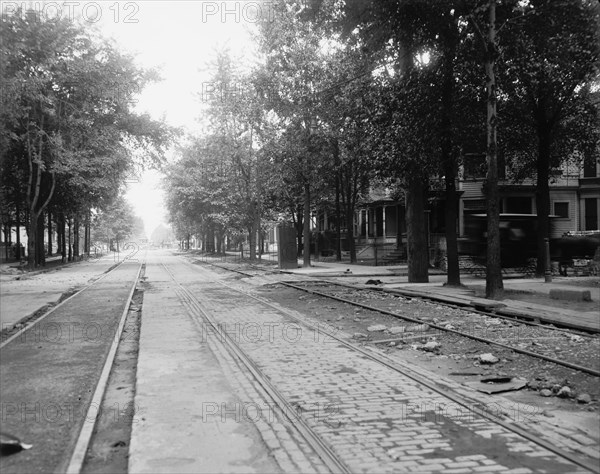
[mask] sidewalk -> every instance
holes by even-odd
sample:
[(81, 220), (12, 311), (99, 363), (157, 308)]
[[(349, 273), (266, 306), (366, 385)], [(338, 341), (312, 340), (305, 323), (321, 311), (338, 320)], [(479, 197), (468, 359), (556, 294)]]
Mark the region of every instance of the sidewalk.
[[(583, 330), (600, 332), (600, 314), (599, 310), (600, 290), (600, 278), (576, 277), (554, 277), (552, 283), (546, 283), (542, 278), (507, 278), (503, 280), (506, 296), (502, 301), (493, 301), (478, 296), (484, 293), (485, 279), (468, 274), (460, 276), (464, 288), (445, 287), (446, 275), (438, 270), (430, 271), (429, 283), (407, 283), (408, 265), (382, 266), (370, 266), (332, 262), (322, 263), (316, 262), (309, 268), (284, 270), (280, 272), (317, 278), (358, 277), (366, 278), (359, 284), (366, 285), (366, 279), (378, 279), (383, 283), (376, 288), (384, 288), (388, 290), (396, 290), (408, 295), (423, 296), (458, 305), (479, 308), (494, 309), (498, 314), (513, 315), (523, 315), (543, 321)], [(561, 296), (588, 290), (591, 294), (592, 302), (568, 302), (574, 309), (567, 309), (564, 301), (559, 301), (550, 298), (550, 290), (562, 290)], [(532, 295), (531, 299), (536, 301), (523, 301), (524, 297), (517, 299), (517, 295)], [(582, 286), (572, 285), (574, 281), (583, 282)]]
[(97, 260), (74, 262), (62, 265), (54, 265), (30, 272), (23, 272), (15, 268), (9, 273), (5, 273), (8, 267), (16, 264), (16, 262), (0, 264), (0, 329), (11, 327), (47, 305), (57, 303), (63, 294), (69, 290), (84, 286), (93, 278), (99, 277), (117, 262), (112, 255), (107, 255)]

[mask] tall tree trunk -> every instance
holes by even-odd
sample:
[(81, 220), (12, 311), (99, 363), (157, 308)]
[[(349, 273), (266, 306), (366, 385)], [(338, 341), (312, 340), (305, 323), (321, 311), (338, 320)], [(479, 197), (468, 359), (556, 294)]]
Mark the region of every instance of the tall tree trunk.
[(304, 201), (303, 234), (303, 267), (310, 267), (311, 263), (310, 256), (310, 191), (310, 186), (309, 182), (307, 178), (305, 178), (304, 189)]
[(79, 260), (80, 252), (80, 221), (79, 214), (75, 214), (74, 218), (73, 239), (73, 256), (75, 261)]
[(248, 227), (249, 241), (249, 258), (252, 262), (256, 260), (256, 231), (254, 223)]
[(34, 212), (30, 212), (30, 215), (27, 234), (28, 238), (27, 244), (28, 264), (29, 268), (33, 269), (37, 266), (36, 238), (38, 234), (38, 217)]
[(85, 215), (84, 228), (84, 254), (88, 256), (89, 258), (90, 252), (91, 243), (90, 240), (90, 215), (91, 211), (87, 210)]
[(339, 143), (337, 139), (335, 139), (334, 146), (334, 160), (336, 177), (335, 178), (335, 202), (336, 224), (336, 261), (341, 261), (342, 257), (341, 244), (341, 219), (340, 190), (340, 182), (341, 178), (340, 173)]
[(543, 277), (546, 267), (546, 254), (545, 239), (549, 238), (550, 224), (550, 195), (549, 182), (550, 160), (551, 135), (549, 127), (540, 125), (538, 132), (538, 142), (537, 176), (536, 197), (537, 227), (537, 259), (536, 274)]
[(61, 262), (65, 264), (67, 257), (67, 251), (66, 228), (66, 219), (64, 213), (60, 213), (60, 223), (61, 245)]
[(442, 133), (441, 150), (443, 169), (445, 180), (445, 223), (447, 270), (447, 285), (460, 286), (460, 273), (458, 257), (457, 225), (458, 211), (458, 202), (456, 191), (457, 162), (454, 150), (453, 125), (453, 112), (455, 75), (454, 64), (458, 39), (458, 26), (455, 20), (451, 20), (444, 35), (443, 68), (441, 111), (441, 129)]
[(499, 202), (498, 179), (497, 148), (497, 113), (496, 109), (497, 99), (495, 72), (495, 62), (497, 54), (496, 37), (496, 0), (491, 0), (488, 9), (488, 29), (485, 66), (487, 99), (487, 168), (486, 187), (487, 209), (487, 248), (486, 297), (492, 299), (501, 299), (503, 295), (503, 285), (501, 269), (501, 256), (499, 222)]
[(62, 243), (60, 216), (60, 214), (56, 212), (55, 217), (56, 238), (57, 250), (57, 255), (61, 253)]
[(354, 229), (354, 221), (353, 223), (354, 215), (354, 210), (352, 204), (347, 204), (345, 208), (347, 232), (346, 233), (349, 247), (350, 259), (350, 263), (356, 263), (357, 261), (356, 245), (353, 231)]
[(296, 215), (294, 224), (296, 229), (298, 245), (297, 246), (297, 255), (299, 258), (302, 254), (304, 245), (303, 238), (303, 232), (304, 228), (303, 223), (304, 223), (303, 214), (303, 207), (298, 207), (297, 212), (292, 215)]
[(457, 210), (458, 206), (458, 200), (456, 191), (455, 170), (452, 166), (452, 172), (448, 168), (445, 175), (446, 189), (445, 215), (447, 258), (447, 285), (454, 286), (461, 286), (458, 252), (458, 246), (457, 223), (458, 214)]
[(45, 237), (44, 213), (40, 212), (38, 216), (37, 232), (38, 232), (36, 239), (36, 266), (45, 266), (45, 256), (46, 254), (44, 246), (45, 242), (44, 236)]
[(68, 221), (68, 260), (70, 263), (73, 259), (72, 237), (72, 220), (69, 216)]
[(47, 215), (47, 230), (48, 246), (48, 250), (47, 254), (48, 256), (52, 256), (53, 237), (52, 232), (53, 234), (52, 219), (52, 214), (50, 210), (48, 210)]
[[(21, 232), (20, 225), (20, 206), (19, 201), (17, 198), (15, 214), (16, 220), (15, 227), (16, 225), (16, 257), (20, 262), (20, 259), (24, 257), (21, 253), (21, 247), (20, 230)], [(10, 230), (9, 226), (9, 242), (11, 241)]]
[(414, 176), (407, 182), (406, 193), (406, 213), (407, 235), (408, 271), (408, 282), (415, 283), (428, 282), (428, 270), (429, 264), (427, 227), (425, 220), (425, 207), (427, 187), (424, 180)]

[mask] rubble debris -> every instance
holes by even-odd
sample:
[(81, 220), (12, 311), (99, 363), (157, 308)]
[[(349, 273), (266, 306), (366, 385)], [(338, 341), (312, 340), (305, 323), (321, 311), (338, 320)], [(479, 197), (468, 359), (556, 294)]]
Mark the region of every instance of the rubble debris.
[(557, 396), (561, 398), (570, 398), (572, 397), (572, 393), (570, 387), (566, 386), (564, 386), (558, 391)]
[(552, 391), (551, 391), (547, 389), (543, 389), (539, 392), (542, 397), (548, 397), (552, 396)]
[(425, 324), (417, 324), (413, 325), (409, 325), (406, 327), (406, 331), (409, 332), (424, 332), (428, 330), (429, 329), (429, 325)]
[(388, 332), (395, 335), (396, 334), (402, 333), (406, 331), (406, 327), (404, 326), (393, 326), (388, 329)]
[(483, 364), (494, 364), (500, 361), (499, 360), (499, 359), (492, 354), (490, 353), (486, 353), (484, 354), (480, 354), (478, 358), (479, 362)]
[(577, 396), (577, 402), (581, 404), (586, 404), (591, 402), (591, 397), (589, 394), (585, 393), (582, 393)]
[(577, 335), (571, 335), (570, 337), (570, 341), (573, 342), (577, 343), (585, 341), (583, 340), (585, 339), (581, 336)]
[(376, 280), (370, 279), (365, 283), (368, 285), (381, 285), (384, 284), (380, 281), (382, 280)]
[(368, 335), (361, 333), (354, 333), (352, 337), (354, 339), (368, 339)]
[(484, 393), (491, 394), (519, 390), (527, 385), (527, 381), (524, 379), (516, 377), (498, 376), (494, 377), (487, 377), (475, 382), (467, 382), (464, 384), (476, 390)]
[(423, 345), (418, 348), (418, 349), (429, 352), (433, 352), (439, 349), (440, 345), (441, 344), (435, 341), (430, 341)]
[(388, 328), (384, 325), (380, 324), (376, 324), (376, 325), (369, 326), (367, 329), (368, 332), (375, 332), (384, 331)]

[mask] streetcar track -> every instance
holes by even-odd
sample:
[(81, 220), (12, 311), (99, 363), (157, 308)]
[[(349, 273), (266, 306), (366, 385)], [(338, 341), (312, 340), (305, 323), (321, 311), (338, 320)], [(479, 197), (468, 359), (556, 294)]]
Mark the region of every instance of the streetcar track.
[[(566, 361), (547, 356), (539, 353), (526, 350), (486, 338), (464, 332), (459, 330), (453, 329), (428, 321), (399, 314), (380, 308), (373, 307), (366, 304), (354, 301), (300, 286), (294, 283), (286, 282), (281, 281), (279, 284), (322, 297), (331, 299), (362, 308), (418, 324), (424, 324), (437, 330), (453, 334), (488, 344), (497, 346), (518, 353), (539, 359), (576, 370), (598, 377), (600, 376), (600, 371), (596, 369), (583, 366)], [(353, 288), (360, 291), (363, 288)], [(495, 315), (485, 315), (491, 317), (495, 317)], [(331, 282), (332, 286), (337, 283)]]
[[(517, 322), (521, 324), (548, 329), (569, 334), (573, 334), (589, 338), (595, 338), (600, 331), (591, 332), (594, 330), (585, 331), (579, 327), (572, 326), (567, 323), (551, 322), (546, 322), (540, 321), (538, 317), (514, 311), (509, 314), (502, 314), (500, 309), (494, 312), (486, 311), (478, 308), (466, 302), (464, 304), (452, 303), (441, 297), (419, 293), (410, 290), (394, 288), (386, 288), (358, 286), (347, 283), (321, 279), (316, 279), (310, 275), (304, 275), (310, 278), (309, 280), (290, 281), (291, 284), (302, 283), (317, 284), (322, 283), (339, 286), (359, 291), (373, 291), (411, 299), (429, 302), (434, 302), (439, 305), (445, 306), (450, 308), (468, 311), (490, 317)], [(224, 266), (201, 260), (195, 260), (199, 262), (206, 264), (225, 270), (244, 274), (253, 277), (257, 275), (249, 274)], [(267, 273), (270, 271), (254, 265), (248, 264), (258, 271)]]
[(384, 288), (359, 286), (328, 280), (303, 280), (302, 283), (318, 284), (320, 282), (330, 285), (335, 285), (359, 291), (373, 291), (411, 299), (417, 299), (423, 301), (431, 302), (455, 309), (464, 310), (490, 317), (517, 322), (521, 324), (538, 327), (559, 332), (564, 332), (568, 334), (575, 334), (584, 337), (592, 338), (596, 337), (597, 333), (592, 333), (568, 326), (558, 326), (553, 322), (544, 323), (535, 321), (539, 318), (530, 315), (513, 313), (509, 315), (482, 310), (472, 306), (466, 303), (462, 305), (451, 303), (441, 298), (431, 295), (415, 294), (413, 291), (394, 288)]
[(84, 422), (81, 428), (74, 448), (65, 471), (68, 474), (79, 474), (83, 467), (86, 458), (86, 454), (95, 430), (96, 424), (100, 415), (100, 411), (96, 408), (101, 406), (105, 391), (108, 384), (109, 377), (113, 366), (118, 347), (120, 343), (123, 330), (133, 296), (140, 279), (140, 275), (146, 263), (140, 261), (137, 273), (127, 297), (125, 306), (119, 320), (118, 326), (108, 354), (104, 362), (103, 367), (85, 417), (85, 420), (94, 420), (91, 422)]
[[(233, 291), (255, 300), (281, 314), (329, 337), (355, 352), (401, 374), (426, 387), (436, 393), (458, 404), (477, 415), (489, 420), (568, 461), (595, 473), (600, 473), (600, 470), (595, 462), (590, 462), (570, 453), (529, 431), (501, 418), (487, 410), (475, 411), (473, 401), (464, 396), (453, 391), (445, 385), (431, 382), (419, 374), (389, 358), (358, 346), (303, 318), (297, 316), (263, 298), (253, 295), (227, 284), (217, 279), (217, 283)], [(188, 265), (193, 265), (182, 259)], [(376, 308), (369, 308), (379, 312)]]
[[(222, 341), (228, 351), (242, 363), (250, 372), (254, 378), (287, 418), (291, 426), (301, 434), (303, 438), (330, 470), (335, 473), (347, 473), (352, 472), (322, 438), (300, 417), (292, 420), (288, 413), (294, 413), (294, 408), (274, 386), (258, 366), (228, 334), (223, 333)], [(215, 331), (219, 330), (218, 324), (211, 317), (208, 312), (191, 292), (177, 281), (173, 274), (166, 265), (161, 264), (178, 288), (178, 295), (183, 302), (187, 303), (188, 311), (195, 324), (202, 324), (198, 317), (209, 323)]]
[[(583, 366), (535, 352), (530, 351), (454, 329), (450, 329), (431, 322), (409, 317), (354, 301), (299, 286), (298, 284), (304, 284), (317, 285), (321, 284), (334, 285), (358, 291), (377, 291), (396, 296), (424, 301), (434, 301), (438, 304), (459, 310), (466, 311), (466, 306), (461, 306), (442, 301), (436, 298), (422, 295), (416, 295), (409, 291), (405, 293), (401, 290), (363, 287), (326, 280), (303, 280), (298, 282), (282, 281), (278, 283), (291, 288), (331, 299), (404, 320), (419, 324), (426, 324), (435, 329), (454, 334), (488, 344), (495, 345), (514, 352), (539, 359), (595, 376), (600, 378), (600, 370)], [(469, 312), (483, 315), (487, 317), (505, 320), (524, 325), (542, 328), (548, 330), (590, 338), (597, 338), (596, 334), (591, 334), (521, 319), (521, 317), (501, 315), (468, 307)], [(203, 262), (215, 267), (239, 273), (244, 273), (237, 270), (207, 262)], [(249, 276), (255, 275), (245, 274)]]

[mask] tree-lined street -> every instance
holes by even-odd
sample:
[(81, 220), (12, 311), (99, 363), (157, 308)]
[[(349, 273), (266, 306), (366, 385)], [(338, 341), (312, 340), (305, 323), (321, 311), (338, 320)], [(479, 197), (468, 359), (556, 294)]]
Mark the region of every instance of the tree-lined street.
[(295, 472), (599, 473), (600, 321), (597, 314), (600, 264), (600, 4), (595, 0), (296, 0), (201, 2), (1, 2), (0, 25), (0, 472), (5, 473)]

